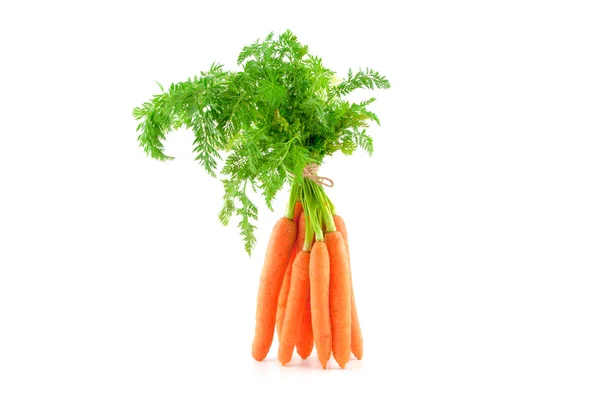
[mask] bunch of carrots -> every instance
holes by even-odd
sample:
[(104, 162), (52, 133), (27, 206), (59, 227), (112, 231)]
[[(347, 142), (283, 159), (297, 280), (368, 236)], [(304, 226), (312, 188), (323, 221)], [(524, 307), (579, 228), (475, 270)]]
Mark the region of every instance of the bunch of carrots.
[(292, 187), (286, 214), (276, 222), (271, 234), (260, 279), (257, 302), (255, 335), (252, 347), (252, 356), (259, 361), (263, 360), (269, 352), (276, 328), (279, 341), (278, 360), (284, 365), (290, 362), (295, 348), (303, 359), (308, 358), (315, 347), (321, 364), (324, 369), (332, 354), (339, 366), (344, 368), (350, 359), (351, 353), (360, 360), (363, 354), (363, 340), (356, 307), (351, 276), (347, 229), (343, 218), (335, 213), (335, 209), (321, 186), (310, 178), (304, 178), (302, 183)]
[(226, 70), (222, 64), (216, 63), (192, 78), (164, 87), (159, 84), (160, 92), (133, 110), (133, 116), (140, 122), (137, 128), (139, 144), (150, 157), (162, 161), (174, 159), (164, 152), (164, 140), (169, 132), (185, 127), (193, 133), (195, 158), (210, 176), (220, 179), (223, 185), (223, 206), (217, 217), (226, 226), (233, 218), (237, 219), (246, 252), (250, 255), (256, 242), (255, 233), (258, 209), (248, 192), (260, 193), (270, 211), (276, 194), (289, 184), (290, 198), (284, 215), (273, 228), (260, 280), (257, 303), (255, 336), (252, 348), (253, 357), (260, 361), (268, 355), (276, 329), (279, 339), (278, 359), (284, 365), (290, 362), (295, 348), (302, 358), (308, 358), (315, 346), (321, 364), (325, 369), (331, 354), (343, 369), (353, 353), (358, 360), (362, 358), (363, 342), (353, 293), (346, 226), (322, 187), (328, 179), (317, 176), (317, 169), (327, 157), (339, 152), (347, 156), (360, 149), (373, 154), (373, 140), (366, 131), (371, 121), (379, 124), (379, 117), (369, 109), (375, 98), (357, 102), (350, 101), (345, 97), (358, 90), (388, 89), (390, 84), (386, 77), (371, 68), (349, 69), (346, 78), (341, 78), (332, 70), (325, 67), (321, 58), (313, 54), (288, 30), (277, 37), (273, 33), (242, 48), (237, 60), (238, 70)]

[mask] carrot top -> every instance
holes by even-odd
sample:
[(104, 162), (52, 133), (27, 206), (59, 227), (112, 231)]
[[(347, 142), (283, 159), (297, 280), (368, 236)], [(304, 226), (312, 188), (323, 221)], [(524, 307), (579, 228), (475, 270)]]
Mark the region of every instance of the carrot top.
[[(171, 84), (167, 89), (159, 84), (161, 92), (133, 110), (134, 117), (141, 121), (137, 128), (139, 144), (150, 157), (163, 161), (174, 158), (165, 154), (163, 143), (168, 132), (185, 127), (193, 132), (196, 159), (213, 178), (219, 174), (224, 188), (224, 203), (218, 217), (225, 226), (235, 214), (238, 219), (246, 250), (250, 254), (255, 242), (253, 221), (258, 219), (258, 209), (248, 195), (248, 190), (260, 191), (271, 211), (273, 198), (287, 184), (291, 185), (290, 199), (314, 204), (307, 211), (312, 220), (327, 223), (327, 199), (324, 193), (302, 177), (305, 166), (312, 163), (320, 165), (325, 157), (339, 151), (349, 156), (359, 147), (371, 154), (373, 150), (372, 139), (366, 132), (369, 120), (379, 123), (377, 116), (366, 108), (375, 98), (356, 103), (343, 99), (356, 89), (390, 88), (388, 80), (377, 72), (368, 68), (348, 72), (346, 79), (338, 79), (333, 71), (324, 66), (321, 58), (309, 54), (307, 46), (301, 44), (293, 33), (288, 30), (275, 39), (274, 33), (243, 48), (237, 60), (239, 71), (226, 71), (221, 64), (213, 63), (207, 71), (185, 81)], [(321, 234), (316, 223), (309, 224), (319, 239)]]

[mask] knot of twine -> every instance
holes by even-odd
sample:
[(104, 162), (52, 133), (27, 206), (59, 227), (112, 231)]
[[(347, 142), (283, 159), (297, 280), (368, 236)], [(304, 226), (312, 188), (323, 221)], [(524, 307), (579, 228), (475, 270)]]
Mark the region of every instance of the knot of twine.
[(312, 163), (307, 165), (303, 170), (303, 177), (314, 181), (319, 185), (329, 187), (333, 187), (334, 183), (330, 178), (318, 176), (319, 165)]

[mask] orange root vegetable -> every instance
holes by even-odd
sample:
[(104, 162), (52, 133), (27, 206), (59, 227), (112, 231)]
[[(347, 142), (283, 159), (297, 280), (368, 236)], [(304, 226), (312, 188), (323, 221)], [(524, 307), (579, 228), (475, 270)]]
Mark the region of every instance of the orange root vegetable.
[(351, 268), (348, 240), (347, 228), (344, 220), (341, 216), (337, 215), (334, 218), (336, 229), (341, 233), (348, 252), (348, 256), (351, 286), (352, 303), (351, 305), (352, 309), (351, 343), (351, 351), (358, 360), (362, 359), (363, 353), (363, 339), (357, 311), (354, 292), (353, 288)]
[(329, 297), (330, 299), (330, 263), (328, 251), (325, 242), (321, 241), (316, 241), (313, 246), (310, 255), (309, 273), (310, 277), (311, 314), (314, 342), (321, 365), (324, 369), (331, 355), (332, 341)]
[(287, 302), (291, 279), (292, 269), (292, 265), (295, 258), (296, 251), (294, 246), (286, 271), (280, 292), (278, 300), (278, 308), (276, 318), (276, 326), (277, 334), (280, 341), (281, 339), (281, 331), (283, 324), (286, 306)]
[(285, 313), (280, 342), (278, 356), (279, 361), (284, 365), (290, 362), (293, 354), (294, 348), (299, 338), (299, 334), (304, 311), (309, 294), (309, 271), (310, 253), (302, 251), (297, 254), (294, 262), (292, 266), (292, 272), (290, 288)]
[(304, 243), (306, 235), (306, 223), (305, 214), (302, 212), (298, 220), (297, 228), (297, 233), (295, 245), (296, 253), (299, 253), (303, 248)]
[(274, 336), (278, 299), (286, 270), (296, 238), (297, 225), (293, 220), (283, 217), (277, 221), (272, 231), (268, 245), (261, 275), (257, 299), (255, 336), (252, 346), (252, 357), (258, 361), (263, 360), (268, 353)]
[(297, 201), (294, 208), (294, 214), (293, 219), (297, 224), (303, 211), (303, 207), (301, 202), (299, 201)]
[(332, 341), (332, 349), (333, 355), (340, 367), (344, 368), (350, 358), (351, 350), (351, 293), (348, 258), (348, 255), (341, 232), (336, 231), (325, 234), (325, 241), (329, 255), (331, 279), (330, 286), (330, 306)]
[(296, 345), (297, 352), (299, 356), (303, 359), (307, 359), (312, 352), (314, 346), (314, 342), (312, 328), (311, 315), (310, 294), (307, 299), (301, 324), (300, 329), (299, 339)]
[(298, 216), (297, 231), (297, 235), (295, 244), (286, 273), (279, 296), (277, 316), (276, 320), (277, 332), (279, 339), (281, 339), (281, 329), (283, 324), (290, 285), (290, 282), (292, 270), (292, 264), (297, 253), (301, 251), (303, 246), (306, 232), (305, 231), (305, 217), (301, 207), (301, 202), (297, 202), (296, 205), (300, 204), (300, 215)]

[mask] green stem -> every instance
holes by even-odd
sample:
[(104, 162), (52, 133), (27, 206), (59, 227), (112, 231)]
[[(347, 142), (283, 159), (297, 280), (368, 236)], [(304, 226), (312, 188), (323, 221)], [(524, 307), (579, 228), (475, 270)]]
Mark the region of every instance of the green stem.
[(335, 224), (335, 222), (333, 218), (333, 213), (328, 203), (326, 202), (325, 204), (323, 217), (327, 233), (334, 232), (337, 230)]
[(319, 191), (320, 187), (313, 181), (309, 179), (305, 179), (305, 190), (309, 192), (311, 200), (310, 208), (314, 215), (312, 224), (315, 234), (315, 240), (319, 241), (323, 241), (324, 239), (322, 228), (323, 220), (323, 216), (321, 200), (319, 195)]
[(306, 221), (306, 225), (310, 225), (311, 233), (310, 237), (306, 235), (304, 248), (309, 250), (312, 246), (312, 231), (315, 235), (315, 240), (323, 241), (323, 233), (321, 227), (322, 221), (321, 217), (319, 200), (312, 184), (313, 182), (307, 178), (302, 181), (302, 188), (301, 192)]
[(326, 198), (332, 215), (333, 216), (337, 215), (334, 204), (333, 203), (328, 196), (325, 195)]
[(290, 197), (288, 203), (286, 212), (284, 216), (289, 219), (293, 219), (294, 217), (294, 213), (296, 201), (297, 201), (298, 197), (299, 186), (297, 184), (293, 183), (290, 190)]
[(331, 208), (332, 204), (325, 192), (322, 186), (318, 185), (313, 182), (319, 201), (320, 207), (322, 214), (322, 222), (325, 226), (326, 232), (335, 232), (336, 230), (335, 223), (333, 218), (333, 214)]
[(313, 225), (313, 229), (315, 229), (315, 241), (324, 241), (324, 233), (322, 229), (322, 212), (319, 208), (316, 211), (317, 218)]
[(315, 233), (313, 228), (312, 225), (311, 219), (306, 215), (305, 216), (305, 240), (303, 246), (303, 251), (308, 252), (310, 252), (312, 247), (312, 243), (314, 238)]

